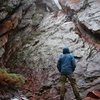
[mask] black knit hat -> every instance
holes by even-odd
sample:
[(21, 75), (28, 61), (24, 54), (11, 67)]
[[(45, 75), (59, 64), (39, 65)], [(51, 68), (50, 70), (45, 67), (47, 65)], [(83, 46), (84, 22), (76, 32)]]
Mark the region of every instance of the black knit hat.
[(69, 48), (64, 48), (63, 50), (63, 54), (65, 54), (70, 53), (70, 52)]

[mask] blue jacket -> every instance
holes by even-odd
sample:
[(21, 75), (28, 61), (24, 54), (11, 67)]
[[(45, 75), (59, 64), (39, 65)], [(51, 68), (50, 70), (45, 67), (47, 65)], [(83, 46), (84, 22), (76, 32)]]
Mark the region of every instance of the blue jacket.
[(61, 74), (68, 75), (72, 74), (74, 71), (76, 66), (74, 57), (71, 53), (70, 55), (70, 52), (68, 48), (64, 48), (63, 51), (63, 55), (61, 55), (58, 61), (57, 66), (58, 69)]

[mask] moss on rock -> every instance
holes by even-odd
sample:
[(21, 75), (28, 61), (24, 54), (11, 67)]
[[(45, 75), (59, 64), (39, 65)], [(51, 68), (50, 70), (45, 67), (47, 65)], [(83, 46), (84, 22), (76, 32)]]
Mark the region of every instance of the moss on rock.
[(6, 69), (1, 69), (0, 67), (0, 87), (10, 88), (14, 89), (15, 88), (20, 88), (25, 82), (25, 78), (21, 75), (13, 73), (8, 73)]

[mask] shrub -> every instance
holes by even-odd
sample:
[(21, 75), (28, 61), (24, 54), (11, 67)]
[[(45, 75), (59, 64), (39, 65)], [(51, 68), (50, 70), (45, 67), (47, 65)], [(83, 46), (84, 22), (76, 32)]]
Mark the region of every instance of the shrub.
[(1, 69), (0, 67), (0, 87), (13, 88), (17, 88), (15, 87), (20, 88), (25, 82), (25, 78), (21, 75), (12, 73), (8, 73), (6, 69)]

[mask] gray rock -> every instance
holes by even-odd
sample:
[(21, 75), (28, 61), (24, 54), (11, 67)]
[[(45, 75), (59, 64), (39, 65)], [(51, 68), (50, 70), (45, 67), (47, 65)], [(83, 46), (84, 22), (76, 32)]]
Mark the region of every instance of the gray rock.
[(2, 57), (2, 55), (3, 55), (5, 51), (4, 48), (0, 48), (0, 57)]
[[(34, 82), (37, 81), (37, 84), (35, 83), (37, 87), (32, 87), (34, 88), (38, 88), (42, 86), (51, 86), (52, 84), (51, 91), (49, 91), (55, 95), (57, 95), (58, 94), (54, 94), (53, 87), (57, 93), (56, 87), (58, 83), (59, 79), (59, 73), (56, 67), (58, 58), (61, 53), (62, 55), (62, 49), (65, 47), (69, 47), (70, 51), (79, 59), (76, 59), (77, 65), (76, 69), (74, 73), (77, 81), (77, 83), (80, 89), (80, 92), (84, 94), (84, 91), (93, 86), (100, 83), (100, 74), (99, 76), (100, 70), (100, 66), (99, 68), (100, 62), (100, 51), (97, 51), (92, 45), (88, 43), (78, 36), (79, 35), (75, 33), (75, 26), (73, 22), (65, 22), (65, 15), (61, 13), (60, 15), (55, 18), (53, 13), (48, 14), (40, 13), (40, 12), (45, 10), (43, 10), (37, 9), (37, 3), (35, 6), (34, 0), (24, 0), (20, 2), (26, 3), (20, 8), (20, 9), (17, 13), (16, 18), (17, 16), (19, 20), (20, 18), (20, 23), (17, 19), (16, 23), (15, 28), (18, 24), (18, 27), (22, 28), (26, 26), (28, 26), (26, 28), (12, 34), (10, 38), (9, 39), (9, 44), (8, 48), (6, 52), (8, 54), (15, 50), (17, 51), (15, 52), (14, 52), (12, 57), (8, 60), (7, 66), (9, 66), (14, 69), (15, 72), (17, 68), (21, 69), (19, 68), (23, 66), (25, 67), (32, 68), (32, 73), (35, 79)], [(99, 30), (100, 28), (98, 21), (96, 22), (94, 18), (92, 20), (91, 18), (99, 15), (99, 10), (98, 12), (99, 6), (98, 9), (95, 5), (95, 4), (100, 5), (96, 3), (99, 1), (91, 1), (89, 0), (90, 8), (89, 6), (84, 9), (82, 8), (84, 4), (84, 0), (81, 0), (81, 2), (74, 3), (74, 5), (70, 2), (71, 3), (67, 3), (76, 10), (81, 10), (78, 14), (79, 21), (85, 25), (88, 29), (92, 29), (94, 32)], [(8, 4), (10, 6), (13, 8), (17, 5), (19, 4), (20, 0), (10, 0)], [(47, 4), (47, 7), (51, 7), (53, 10), (52, 4), (53, 2), (45, 0), (40, 2), (40, 3), (44, 4), (43, 3)], [(39, 23), (39, 27), (35, 33), (32, 29), (32, 26), (38, 25)], [(0, 47), (2, 48), (3, 44), (4, 46), (7, 41), (5, 37), (3, 43), (1, 38), (0, 44), (1, 43)], [(4, 53), (4, 49), (0, 49), (0, 57)], [(68, 85), (68, 90), (70, 91), (71, 89)], [(25, 72), (25, 76), (27, 72), (27, 70), (26, 69)], [(99, 17), (96, 17), (97, 20), (99, 20)], [(68, 94), (72, 95), (72, 92)], [(6, 55), (6, 57), (8, 56), (10, 55)], [(19, 71), (23, 71), (23, 69)]]
[(19, 0), (9, 0), (8, 4), (7, 5), (12, 8), (14, 8), (19, 5), (21, 1)]
[(43, 18), (43, 14), (35, 14), (32, 19), (33, 21), (33, 25), (35, 26), (39, 25), (41, 21)]
[(90, 7), (89, 7), (83, 11), (78, 14), (79, 21), (83, 24), (89, 29), (93, 31), (95, 33), (99, 33), (100, 35), (99, 29), (100, 31), (100, 22), (99, 24), (100, 20), (100, 9), (99, 11), (100, 7), (100, 2), (96, 1), (93, 1), (89, 0), (89, 3)]
[(67, 0), (64, 0), (60, 1), (61, 3), (64, 7), (69, 6), (76, 11), (78, 11), (78, 19), (83, 25), (87, 27), (87, 29), (91, 30), (94, 34), (100, 34), (100, 9), (99, 11), (100, 7), (100, 3), (99, 0), (93, 1), (95, 0), (74, 0), (76, 1), (72, 0), (72, 1), (69, 0), (65, 1)]
[(0, 13), (0, 20), (1, 20), (5, 19), (8, 13), (9, 12), (3, 11), (1, 12)]

